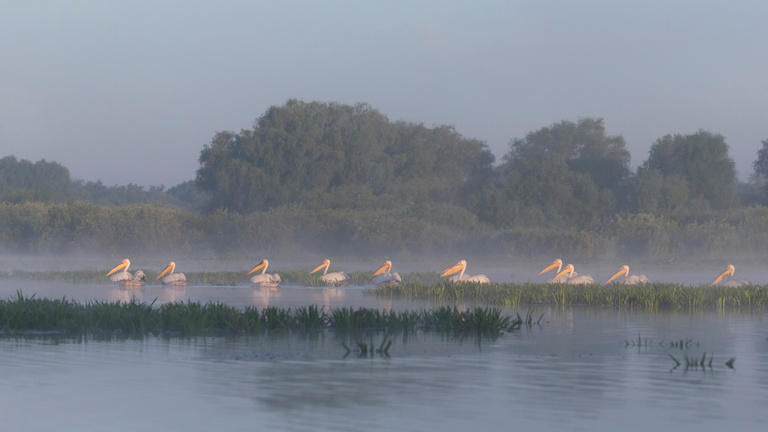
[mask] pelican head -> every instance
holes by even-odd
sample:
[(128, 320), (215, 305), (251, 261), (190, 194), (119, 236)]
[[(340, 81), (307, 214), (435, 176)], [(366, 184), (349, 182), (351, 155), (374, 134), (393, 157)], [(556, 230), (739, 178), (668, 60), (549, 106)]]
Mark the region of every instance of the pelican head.
[(461, 272), (465, 270), (467, 265), (467, 261), (463, 259), (459, 261), (454, 265), (445, 269), (440, 275), (440, 277), (446, 277), (451, 275), (457, 273)]
[(556, 269), (556, 273), (558, 273), (561, 271), (563, 263), (561, 259), (555, 259), (550, 265), (541, 270), (537, 275), (541, 275), (548, 272), (553, 270)]
[(566, 274), (570, 276), (572, 275), (575, 270), (574, 266), (571, 264), (567, 264), (564, 269), (557, 273), (555, 277), (552, 279), (557, 279)]
[(248, 273), (249, 275), (263, 268), (262, 273), (262, 274), (266, 273), (269, 263), (268, 259), (263, 259), (261, 262), (251, 269)]
[(727, 276), (734, 276), (735, 270), (735, 266), (728, 264), (723, 272), (717, 276), (717, 277), (712, 283), (713, 286), (718, 284), (719, 283)]
[(625, 277), (629, 275), (629, 266), (627, 265), (622, 265), (617, 272), (610, 277), (604, 284), (608, 284), (620, 277), (625, 275)]
[(130, 261), (128, 258), (124, 258), (120, 263), (109, 271), (105, 276), (109, 276), (117, 272), (122, 269), (126, 272), (130, 265)]
[(164, 276), (169, 273), (173, 273), (175, 268), (175, 262), (171, 261), (157, 276), (156, 279), (159, 280)]
[(390, 260), (386, 260), (383, 265), (378, 268), (372, 275), (372, 279), (386, 272), (390, 271), (392, 267), (392, 263)]
[(328, 269), (330, 265), (330, 260), (326, 258), (327, 259), (324, 259), (322, 263), (312, 270), (309, 274), (312, 274), (317, 272), (323, 269), (327, 272)]

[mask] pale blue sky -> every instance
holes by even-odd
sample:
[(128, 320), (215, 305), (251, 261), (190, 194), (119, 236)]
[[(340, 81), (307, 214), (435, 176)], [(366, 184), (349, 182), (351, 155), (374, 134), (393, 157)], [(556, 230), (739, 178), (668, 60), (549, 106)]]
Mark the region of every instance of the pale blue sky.
[(200, 150), (217, 131), (247, 129), (267, 108), (293, 98), (351, 103), (367, 102), (394, 120), (453, 125), (463, 134), (487, 141), (497, 157), (506, 151), (509, 139), (560, 120), (589, 116), (605, 117), (609, 133), (625, 135), (635, 166), (643, 161), (653, 140), (667, 133), (688, 133), (703, 128), (726, 135), (741, 178), (747, 177), (761, 140), (768, 137), (768, 1), (474, 1), (470, 2), (410, 1), (405, 2), (323, 1), (310, 2), (208, 1), (0, 1), (0, 154), (59, 161), (69, 167), (74, 177), (111, 183), (174, 184), (193, 177)]

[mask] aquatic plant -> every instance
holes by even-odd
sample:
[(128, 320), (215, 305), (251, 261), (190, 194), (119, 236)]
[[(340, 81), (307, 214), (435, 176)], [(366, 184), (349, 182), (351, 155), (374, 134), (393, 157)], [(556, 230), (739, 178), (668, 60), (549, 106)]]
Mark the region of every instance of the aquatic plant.
[(252, 307), (238, 308), (219, 303), (169, 303), (156, 307), (152, 303), (132, 302), (91, 302), (81, 303), (66, 299), (42, 299), (26, 297), (19, 291), (14, 299), (0, 300), (0, 332), (7, 334), (30, 334), (36, 332), (57, 332), (65, 334), (85, 334), (102, 332), (138, 336), (150, 333), (188, 336), (212, 334), (252, 334), (277, 331), (309, 331), (332, 330), (342, 331), (383, 330), (389, 333), (420, 330), (456, 333), (475, 333), (479, 335), (495, 336), (518, 329), (523, 323), (520, 317), (513, 318), (494, 308), (478, 308), (466, 310), (444, 306), (432, 310), (410, 311), (391, 311), (362, 308), (343, 308), (326, 310), (314, 305), (294, 308), (269, 307), (262, 309)]
[(738, 287), (702, 286), (695, 287), (676, 284), (610, 285), (518, 284), (512, 283), (483, 285), (467, 283), (458, 284), (444, 283), (431, 285), (406, 283), (399, 286), (380, 286), (371, 290), (378, 297), (402, 297), (412, 299), (422, 299), (447, 303), (467, 301), (512, 308), (518, 308), (524, 305), (545, 305), (568, 306), (576, 305), (607, 306), (622, 308), (652, 310), (663, 309), (684, 310), (703, 309), (756, 308), (761, 309), (768, 306), (768, 286), (755, 285)]

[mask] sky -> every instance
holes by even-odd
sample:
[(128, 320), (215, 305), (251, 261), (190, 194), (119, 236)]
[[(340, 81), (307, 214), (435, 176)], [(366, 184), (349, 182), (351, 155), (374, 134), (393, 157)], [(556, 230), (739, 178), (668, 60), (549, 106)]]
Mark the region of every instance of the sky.
[(451, 124), (465, 136), (485, 140), (498, 159), (507, 150), (510, 140), (557, 121), (591, 117), (604, 117), (608, 133), (624, 135), (635, 167), (646, 159), (651, 143), (665, 134), (707, 130), (725, 135), (741, 179), (748, 178), (761, 141), (768, 138), (768, 1), (659, 0), (631, 1), (334, 1), (22, 1), (0, 1), (0, 156), (11, 154), (21, 158), (55, 160), (68, 167), (73, 177), (111, 184), (172, 185), (194, 178), (200, 152), (217, 131), (247, 129), (271, 106), (284, 104), (289, 98), (347, 103), (366, 102), (392, 119), (419, 122), (429, 126)]

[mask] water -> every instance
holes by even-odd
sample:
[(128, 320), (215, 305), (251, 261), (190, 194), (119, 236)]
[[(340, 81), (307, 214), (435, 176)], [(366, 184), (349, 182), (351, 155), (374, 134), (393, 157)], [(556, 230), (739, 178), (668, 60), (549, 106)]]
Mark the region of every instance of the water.
[[(314, 336), (258, 337), (81, 341), (32, 338), (0, 338), (0, 422), (5, 430), (112, 431), (135, 430), (191, 431), (230, 430), (433, 430), (455, 431), (521, 428), (533, 430), (764, 430), (768, 413), (768, 328), (765, 314), (713, 313), (645, 313), (577, 308), (565, 310), (539, 308), (547, 322), (492, 341), (453, 338), (432, 334), (395, 336), (389, 358), (346, 356), (338, 335), (327, 333)], [(267, 295), (246, 287), (185, 287), (183, 300), (220, 300), (234, 305), (263, 304), (282, 306), (313, 304), (419, 308), (427, 305), (376, 299), (356, 287), (331, 291), (320, 288), (283, 287)], [(110, 285), (75, 285), (47, 282), (21, 282), (0, 280), (0, 296), (8, 297), (19, 287), (28, 295), (110, 299)], [(681, 358), (686, 353), (699, 356), (704, 352), (715, 354), (711, 371), (675, 369), (669, 353)], [(146, 286), (142, 298), (148, 302), (163, 289)], [(682, 339), (690, 340), (687, 350), (670, 347), (669, 342)], [(626, 343), (639, 335), (648, 342), (641, 347)], [(723, 365), (729, 357), (736, 357), (735, 370)]]

